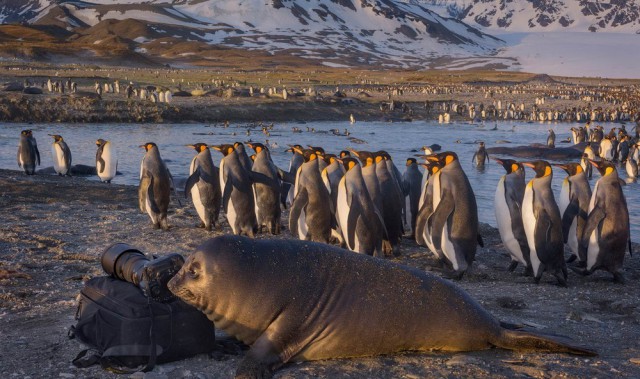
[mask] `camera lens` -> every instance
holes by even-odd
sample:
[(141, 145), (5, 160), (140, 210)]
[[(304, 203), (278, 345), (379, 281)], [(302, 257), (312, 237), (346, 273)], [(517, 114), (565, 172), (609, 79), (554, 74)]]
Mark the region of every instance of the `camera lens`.
[(106, 273), (116, 278), (139, 285), (143, 269), (149, 260), (143, 253), (129, 245), (124, 243), (116, 243), (105, 250), (102, 255), (101, 260), (102, 267)]

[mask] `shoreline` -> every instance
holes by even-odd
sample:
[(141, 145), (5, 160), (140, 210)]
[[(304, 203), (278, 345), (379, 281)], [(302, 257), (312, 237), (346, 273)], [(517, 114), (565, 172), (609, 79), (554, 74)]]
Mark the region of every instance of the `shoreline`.
[[(103, 274), (99, 261), (100, 253), (113, 242), (126, 242), (146, 253), (161, 255), (176, 252), (187, 256), (206, 239), (230, 232), (224, 221), (222, 230), (209, 232), (196, 227), (199, 221), (189, 200), (179, 207), (172, 198), (169, 214), (170, 231), (152, 229), (147, 215), (137, 209), (137, 189), (135, 185), (106, 184), (81, 178), (44, 175), (27, 176), (16, 170), (0, 170), (0, 252), (0, 329), (8, 342), (0, 346), (0, 357), (3, 362), (0, 373), (4, 377), (75, 377), (120, 378), (95, 366), (85, 369), (75, 369), (70, 362), (84, 346), (66, 337), (67, 328), (74, 324), (77, 296), (84, 280)], [(613, 284), (609, 274), (598, 272), (586, 278), (569, 272), (568, 288), (558, 288), (552, 275), (544, 275), (540, 284), (536, 285), (518, 269), (514, 272), (506, 271), (509, 261), (496, 229), (482, 223), (481, 230), (486, 246), (478, 249), (473, 269), (461, 281), (455, 282), (500, 320), (533, 328), (540, 332), (570, 336), (576, 342), (599, 351), (599, 357), (587, 358), (567, 355), (514, 352), (497, 349), (466, 353), (405, 353), (387, 356), (310, 362), (286, 365), (276, 372), (275, 378), (334, 377), (348, 375), (355, 378), (427, 377), (431, 376), (493, 378), (532, 377), (640, 377), (639, 352), (636, 339), (640, 332), (640, 257), (625, 257), (624, 273), (628, 281), (624, 286)], [(201, 378), (230, 378), (242, 356), (224, 355), (220, 361), (201, 355), (196, 357), (157, 366), (151, 375), (162, 377)], [(441, 275), (434, 260), (426, 250), (403, 238), (401, 256), (391, 261)], [(259, 235), (258, 238), (292, 239), (288, 229), (278, 236)], [(284, 212), (282, 223), (286, 225), (288, 212)], [(633, 243), (634, 251), (640, 251), (640, 245)]]

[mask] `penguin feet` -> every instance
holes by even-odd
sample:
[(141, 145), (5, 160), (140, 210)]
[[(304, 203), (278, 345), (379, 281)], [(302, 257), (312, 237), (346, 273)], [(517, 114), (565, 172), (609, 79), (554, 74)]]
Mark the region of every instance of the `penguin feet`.
[(523, 275), (527, 277), (529, 277), (533, 276), (533, 268), (530, 266), (526, 266)]
[(553, 276), (555, 276), (558, 282), (558, 286), (567, 288), (567, 282), (565, 277), (560, 273), (557, 273)]
[(516, 261), (512, 261), (510, 265), (509, 265), (507, 269), (508, 269), (509, 272), (513, 272), (516, 268), (518, 264), (518, 262)]
[(592, 272), (584, 268), (576, 266), (570, 266), (570, 269), (576, 273), (580, 275), (585, 276), (590, 275)]
[(625, 284), (626, 282), (626, 280), (622, 273), (618, 271), (612, 273), (613, 275), (613, 282), (619, 284)]

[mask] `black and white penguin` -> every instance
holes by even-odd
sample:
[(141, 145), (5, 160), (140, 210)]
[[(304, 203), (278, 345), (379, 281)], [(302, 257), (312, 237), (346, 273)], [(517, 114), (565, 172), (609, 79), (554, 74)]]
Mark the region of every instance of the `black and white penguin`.
[(17, 160), (19, 167), (21, 167), (27, 175), (31, 175), (35, 174), (35, 169), (37, 165), (40, 165), (40, 155), (38, 150), (36, 141), (32, 134), (32, 130), (23, 130), (21, 133), (17, 156)]
[(252, 177), (254, 189), (256, 214), (259, 230), (262, 231), (263, 225), (273, 235), (280, 234), (281, 226), (280, 221), (281, 217), (280, 198), (281, 185), (277, 169), (272, 160), (269, 149), (264, 145), (260, 143), (248, 143), (248, 146), (256, 152), (252, 170)]
[(511, 257), (512, 262), (509, 267), (509, 271), (513, 271), (520, 262), (525, 268), (525, 272), (531, 271), (530, 252), (524, 228), (522, 216), (522, 205), (525, 189), (525, 171), (522, 164), (510, 159), (495, 159), (498, 164), (502, 165), (506, 172), (500, 179), (495, 194), (494, 203), (496, 220), (500, 235), (504, 245)]
[[(427, 222), (439, 203), (435, 203), (434, 191), (435, 187), (440, 188), (439, 177), (441, 168), (443, 167), (443, 162), (432, 160), (422, 165), (425, 167), (425, 173), (422, 177), (426, 177), (421, 193), (418, 215), (416, 219), (416, 226), (415, 239), (418, 245), (424, 246), (428, 248), (440, 262), (444, 262), (445, 258), (441, 250), (436, 248), (433, 244), (430, 225)], [(440, 195), (436, 200), (440, 201)]]
[[(247, 171), (247, 159), (250, 163), (250, 159), (246, 154), (246, 150), (244, 156), (239, 154), (234, 145), (226, 144), (209, 147), (221, 152), (223, 156), (219, 166), (220, 188), (221, 187), (223, 208), (228, 222), (232, 230), (235, 235), (245, 235), (253, 239), (258, 228), (255, 210), (255, 203), (250, 169)], [(241, 143), (237, 146), (243, 146)]]
[(580, 164), (588, 179), (592, 179), (592, 170), (593, 166), (589, 162), (589, 160), (595, 160), (596, 155), (592, 147), (591, 142), (587, 142), (585, 147), (583, 151), (583, 156), (582, 156)]
[(572, 255), (569, 261), (573, 261), (577, 258), (583, 265), (586, 261), (586, 246), (582, 246), (582, 237), (587, 218), (589, 204), (591, 197), (591, 189), (586, 174), (579, 163), (568, 163), (556, 165), (566, 171), (568, 175), (563, 181), (562, 187), (559, 200), (559, 209), (562, 221), (563, 237), (564, 243), (568, 245)]
[(201, 227), (210, 230), (215, 227), (218, 219), (221, 206), (222, 195), (219, 180), (219, 170), (214, 163), (208, 146), (203, 143), (197, 143), (192, 145), (186, 145), (195, 150), (197, 154), (192, 160), (190, 164), (189, 175), (185, 185), (185, 198), (190, 195), (197, 213), (201, 221)]
[[(288, 173), (295, 176), (298, 169), (304, 162), (304, 157), (299, 153), (294, 150), (295, 146), (299, 151), (303, 151), (303, 146), (296, 144), (296, 145), (292, 145), (284, 152), (291, 152), (292, 156), (290, 160)], [(285, 208), (290, 207), (293, 202), (294, 196), (294, 183), (292, 184), (282, 180), (282, 203)]]
[(293, 148), (304, 157), (304, 162), (297, 171), (295, 180), (294, 191), (295, 195), (289, 218), (289, 225), (292, 235), (302, 240), (310, 240), (316, 242), (329, 243), (335, 221), (334, 211), (329, 193), (318, 167), (320, 159), (315, 150)]
[(405, 202), (401, 187), (395, 177), (394, 173), (390, 170), (385, 157), (389, 155), (383, 151), (374, 153), (376, 170), (376, 174), (380, 188), (383, 207), (381, 211), (388, 236), (394, 255), (398, 255), (403, 232), (402, 213)]
[(356, 159), (348, 157), (342, 160), (346, 173), (340, 181), (338, 188), (338, 200), (337, 217), (347, 248), (352, 251), (384, 258), (383, 242), (386, 232), (382, 216), (374, 205), (367, 190), (359, 163)]
[(586, 275), (599, 269), (606, 270), (612, 274), (615, 282), (625, 282), (621, 271), (627, 246), (631, 254), (629, 213), (626, 201), (615, 166), (609, 162), (603, 161), (591, 161), (592, 165), (598, 169), (602, 177), (596, 182), (589, 205), (589, 211), (583, 237), (583, 243), (587, 246)]
[(469, 268), (475, 258), (476, 248), (479, 241), (479, 226), (476, 199), (469, 181), (461, 166), (457, 155), (453, 152), (448, 151), (426, 157), (430, 161), (437, 161), (443, 166), (438, 172), (439, 180), (435, 181), (433, 193), (434, 201), (434, 211), (427, 221), (427, 227), (430, 228), (432, 241), (435, 248), (441, 251), (446, 259), (446, 263), (453, 269), (455, 277), (459, 279)]
[(555, 133), (553, 129), (549, 129), (548, 132), (547, 142), (547, 146), (551, 148), (555, 148), (555, 143), (556, 137)]
[(241, 142), (235, 142), (233, 146), (234, 146), (234, 149), (239, 156), (241, 164), (246, 171), (250, 173), (252, 168), (253, 163), (249, 156), (243, 143)]
[(484, 168), (485, 162), (489, 162), (490, 160), (488, 153), (486, 152), (485, 143), (481, 141), (480, 140), (479, 145), (477, 150), (474, 154), (472, 158), (472, 163), (475, 163), (476, 167), (479, 168)]
[(551, 188), (551, 183), (553, 172), (549, 163), (541, 160), (530, 162), (523, 162), (524, 165), (534, 169), (536, 175), (526, 186), (522, 207), (523, 223), (530, 251), (530, 256), (535, 282), (539, 283), (541, 276), (546, 270), (553, 273), (561, 286), (566, 286), (567, 272), (564, 257), (564, 247), (561, 216)]
[(165, 164), (160, 155), (158, 147), (155, 143), (150, 142), (138, 147), (144, 148), (146, 151), (141, 163), (141, 168), (139, 190), (139, 204), (141, 211), (147, 213), (150, 217), (154, 228), (160, 228), (167, 230), (169, 227), (167, 219), (167, 212), (170, 199), (171, 183), (171, 177)]
[(118, 161), (115, 149), (110, 141), (106, 141), (102, 139), (98, 139), (96, 142), (97, 147), (96, 156), (96, 171), (98, 176), (102, 182), (109, 183), (116, 176)]
[(404, 221), (407, 228), (411, 230), (411, 239), (415, 239), (416, 221), (418, 215), (421, 191), (422, 189), (422, 174), (415, 158), (408, 158), (406, 161), (406, 169), (402, 177), (403, 187), (403, 194), (405, 197), (406, 202), (405, 207), (405, 217)]
[(52, 154), (55, 172), (61, 176), (70, 175), (70, 171), (72, 159), (71, 151), (61, 135), (54, 135), (48, 134), (54, 138), (52, 146)]

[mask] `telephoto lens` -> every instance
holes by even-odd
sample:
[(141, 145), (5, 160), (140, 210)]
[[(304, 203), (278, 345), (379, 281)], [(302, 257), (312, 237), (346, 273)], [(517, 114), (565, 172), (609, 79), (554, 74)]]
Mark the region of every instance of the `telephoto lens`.
[(168, 281), (178, 272), (184, 263), (184, 259), (180, 254), (172, 253), (157, 259), (151, 259), (139, 250), (125, 243), (117, 243), (112, 245), (104, 251), (101, 257), (101, 263), (104, 270), (107, 274), (115, 278), (129, 282), (139, 287), (147, 297), (160, 302), (167, 302), (174, 299), (173, 294), (168, 290), (167, 285)]
[(140, 284), (142, 274), (144, 267), (149, 261), (146, 255), (137, 249), (125, 243), (115, 243), (104, 251), (101, 258), (101, 263), (104, 270), (107, 274), (121, 280), (127, 281), (136, 285)]

